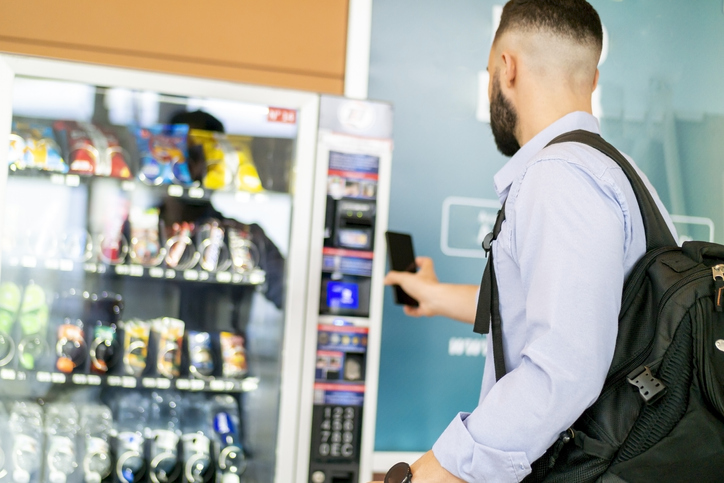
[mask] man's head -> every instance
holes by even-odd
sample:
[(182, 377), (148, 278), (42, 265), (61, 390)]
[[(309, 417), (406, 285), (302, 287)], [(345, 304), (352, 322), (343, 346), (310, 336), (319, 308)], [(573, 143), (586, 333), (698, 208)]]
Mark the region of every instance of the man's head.
[(505, 5), (489, 57), (491, 126), (499, 151), (510, 157), (525, 143), (548, 125), (568, 113), (578, 110), (590, 111), (591, 96), (598, 79), (597, 65), (601, 52), (603, 40), (602, 26), (598, 14), (585, 0), (511, 0)]

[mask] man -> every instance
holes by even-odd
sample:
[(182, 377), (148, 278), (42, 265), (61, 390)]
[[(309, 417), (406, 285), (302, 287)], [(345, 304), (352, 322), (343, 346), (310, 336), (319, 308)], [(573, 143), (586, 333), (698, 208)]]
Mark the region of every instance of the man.
[[(479, 404), (471, 414), (459, 413), (429, 451), (411, 466), (413, 483), (520, 481), (531, 472), (531, 465), (598, 397), (613, 356), (624, 279), (645, 251), (645, 234), (638, 205), (628, 179), (615, 162), (591, 147), (573, 143), (546, 145), (560, 134), (579, 129), (599, 133), (598, 121), (591, 115), (591, 98), (598, 80), (597, 66), (602, 46), (602, 27), (597, 12), (584, 0), (513, 0), (505, 5), (489, 57), (491, 126), (498, 149), (511, 159), (493, 178), (501, 203), (505, 201), (505, 220), (492, 248), (498, 287), (507, 375), (496, 383), (490, 336)], [(405, 307), (406, 314), (414, 316), (442, 315), (469, 323), (474, 322), (478, 287), (444, 284), (437, 280), (431, 259), (419, 258), (417, 274), (390, 272), (384, 282), (399, 285), (421, 303), (418, 308)], [(642, 175), (672, 230), (671, 222), (656, 194)]]

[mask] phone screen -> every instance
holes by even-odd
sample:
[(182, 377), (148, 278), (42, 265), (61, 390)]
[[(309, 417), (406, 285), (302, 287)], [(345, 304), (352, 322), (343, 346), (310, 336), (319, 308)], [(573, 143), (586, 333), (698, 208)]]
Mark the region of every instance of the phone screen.
[[(415, 273), (417, 270), (411, 236), (408, 234), (387, 231), (386, 234), (390, 264), (392, 270), (397, 271), (405, 271)], [(408, 294), (399, 286), (393, 285), (395, 304), (406, 305), (416, 307), (420, 304)]]

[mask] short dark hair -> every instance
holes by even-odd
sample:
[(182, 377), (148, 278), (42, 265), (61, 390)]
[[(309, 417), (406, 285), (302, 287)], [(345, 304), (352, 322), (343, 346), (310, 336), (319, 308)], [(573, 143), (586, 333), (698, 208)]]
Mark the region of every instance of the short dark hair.
[(516, 29), (527, 31), (546, 31), (584, 43), (592, 43), (600, 49), (603, 42), (603, 30), (599, 15), (593, 7), (585, 0), (511, 0), (504, 6), (499, 26), (495, 36), (495, 41), (506, 31)]

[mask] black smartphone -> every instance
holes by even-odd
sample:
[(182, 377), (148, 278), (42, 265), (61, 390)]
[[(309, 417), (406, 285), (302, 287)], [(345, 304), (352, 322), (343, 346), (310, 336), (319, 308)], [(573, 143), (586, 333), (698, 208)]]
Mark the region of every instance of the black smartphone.
[[(415, 273), (417, 270), (411, 236), (409, 234), (387, 231), (386, 238), (391, 269), (395, 271), (405, 271)], [(401, 305), (406, 305), (414, 307), (419, 307), (418, 301), (405, 292), (400, 286), (394, 284), (393, 289), (395, 303)]]

